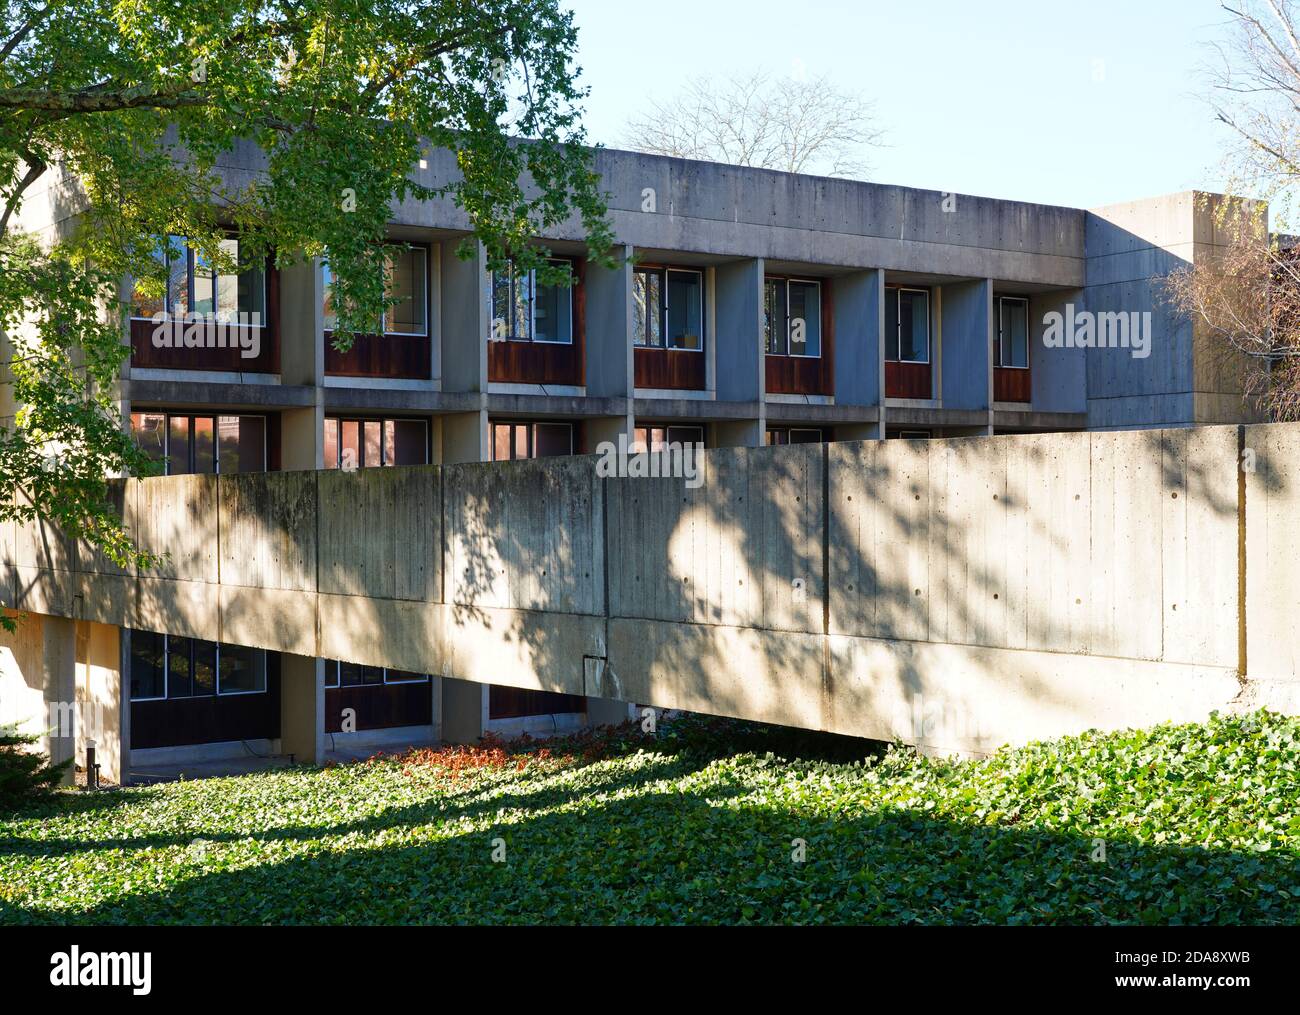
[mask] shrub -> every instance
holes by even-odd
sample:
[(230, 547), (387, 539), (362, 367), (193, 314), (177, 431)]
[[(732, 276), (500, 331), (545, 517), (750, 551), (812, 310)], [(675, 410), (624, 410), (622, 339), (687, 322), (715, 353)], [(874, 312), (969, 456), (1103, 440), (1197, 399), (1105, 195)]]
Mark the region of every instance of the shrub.
[(40, 739), (33, 735), (22, 734), (11, 728), (0, 727), (0, 812), (10, 811), (21, 805), (48, 794), (59, 782), (71, 761), (66, 761), (53, 766), (43, 754), (28, 749)]

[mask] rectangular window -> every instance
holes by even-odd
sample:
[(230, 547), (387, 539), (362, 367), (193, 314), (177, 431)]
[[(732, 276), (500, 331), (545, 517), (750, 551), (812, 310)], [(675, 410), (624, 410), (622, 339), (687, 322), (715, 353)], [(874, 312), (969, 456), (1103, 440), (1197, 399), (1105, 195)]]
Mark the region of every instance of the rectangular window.
[(764, 321), (765, 346), (767, 354), (784, 356), (789, 354), (788, 309), (788, 288), (784, 280), (768, 278), (765, 282)]
[(998, 301), (998, 365), (1004, 368), (1027, 369), (1029, 346), (1029, 301), (1022, 298), (1000, 297)]
[(930, 319), (928, 290), (898, 288), (886, 290), (885, 311), (885, 353), (887, 361), (918, 363), (928, 363), (930, 359)]
[(664, 274), (662, 270), (637, 268), (634, 272), (633, 285), (633, 337), (634, 345), (650, 348), (663, 348), (663, 314), (664, 310), (663, 289)]
[[(530, 341), (555, 344), (571, 344), (573, 340), (572, 287), (568, 285), (545, 285), (538, 282), (535, 272), (518, 274), (508, 271), (493, 272), (491, 283), (492, 313), (491, 339), (501, 341)], [(568, 261), (552, 260), (552, 266), (570, 268)]]
[(631, 450), (639, 452), (659, 452), (673, 446), (686, 447), (704, 444), (704, 429), (699, 426), (647, 425), (635, 427)]
[(256, 472), (265, 472), (267, 467), (267, 430), (265, 418), (260, 416), (199, 416), (144, 412), (131, 414), (132, 431), (138, 443), (152, 459), (166, 462), (167, 475)]
[(165, 699), (166, 692), (165, 636), (151, 632), (133, 631), (130, 640), (131, 655), (130, 662), (130, 690), (131, 700), (150, 700)]
[[(382, 319), (375, 324), (378, 332), (384, 334), (422, 337), (428, 334), (427, 323), (427, 250), (422, 247), (408, 247), (387, 244), (385, 251), (384, 280), (386, 297), (393, 301), (385, 311)], [(337, 312), (334, 302), (332, 272), (326, 261), (322, 266), (323, 276), (323, 330), (333, 332), (337, 326)]]
[(212, 315), (223, 322), (238, 322), (240, 314), (250, 315), (244, 319), (247, 323), (265, 324), (266, 300), (266, 278), (264, 266), (251, 260), (236, 237), (221, 240), (220, 251), (230, 261), (224, 268), (210, 262), (189, 245), (186, 237), (173, 235), (159, 244), (153, 255), (165, 272), (167, 279), (166, 291), (161, 298), (145, 296), (137, 286), (132, 301), (132, 315), (139, 318), (149, 318), (159, 313), (181, 318), (189, 313)]
[(367, 667), (335, 660), (327, 660), (325, 664), (325, 688), (336, 689), (343, 687), (375, 687), (383, 685), (425, 683), (429, 682), (431, 675), (376, 667)]
[(766, 443), (770, 446), (781, 446), (803, 444), (815, 444), (824, 442), (826, 438), (823, 430), (808, 428), (782, 428), (769, 428), (766, 432)]
[(364, 420), (327, 417), (324, 424), (324, 468), (351, 471), (356, 469), (428, 464), (428, 423), (423, 420), (397, 419), (372, 419)]
[(266, 692), (266, 654), (262, 651), (245, 647), (223, 646), (219, 653), (218, 694), (250, 694)]
[(136, 701), (206, 697), (221, 695), (266, 693), (267, 658), (265, 650), (220, 644), (213, 642), (132, 629), (130, 669), (131, 700)]
[(667, 274), (667, 347), (671, 349), (695, 351), (701, 351), (703, 347), (703, 275), (694, 271), (670, 270)]
[(821, 287), (820, 282), (790, 279), (769, 278), (765, 280), (764, 321), (765, 346), (768, 355), (819, 358), (821, 354)]
[(572, 424), (565, 423), (499, 422), (493, 421), (492, 426), (493, 461), (504, 461), (551, 457), (566, 456), (574, 453), (574, 432)]

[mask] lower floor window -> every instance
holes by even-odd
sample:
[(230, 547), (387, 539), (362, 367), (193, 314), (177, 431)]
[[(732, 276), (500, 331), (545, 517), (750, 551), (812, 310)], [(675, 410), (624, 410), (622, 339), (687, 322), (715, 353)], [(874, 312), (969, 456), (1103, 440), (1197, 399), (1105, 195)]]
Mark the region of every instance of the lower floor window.
[(267, 687), (266, 651), (133, 629), (130, 633), (130, 691), (132, 701), (193, 698), (213, 696), (264, 693)]
[(704, 444), (704, 431), (702, 426), (680, 425), (661, 425), (649, 424), (642, 426), (637, 426), (634, 431), (633, 451), (642, 451), (659, 452), (670, 446), (695, 446)]
[(426, 683), (430, 680), (430, 675), (380, 667), (366, 666), (334, 660), (327, 660), (325, 664), (325, 686), (329, 688), (375, 686), (399, 684)]
[(766, 444), (770, 446), (781, 446), (793, 444), (812, 444), (821, 443), (826, 440), (825, 434), (821, 429), (805, 428), (769, 428), (766, 432)]
[(565, 456), (575, 454), (574, 425), (567, 423), (530, 422), (516, 421), (493, 421), (491, 425), (492, 433), (492, 461), (502, 461)]

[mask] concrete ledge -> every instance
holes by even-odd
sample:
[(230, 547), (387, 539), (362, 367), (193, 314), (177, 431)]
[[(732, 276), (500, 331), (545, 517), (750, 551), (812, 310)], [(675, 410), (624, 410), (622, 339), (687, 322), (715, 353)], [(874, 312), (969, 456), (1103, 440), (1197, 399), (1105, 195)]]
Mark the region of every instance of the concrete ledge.
[(125, 393), (134, 408), (191, 408), (196, 405), (220, 405), (222, 409), (258, 411), (307, 407), (315, 404), (315, 389), (311, 387), (268, 383), (235, 383), (215, 384), (200, 380), (132, 379), (125, 382)]

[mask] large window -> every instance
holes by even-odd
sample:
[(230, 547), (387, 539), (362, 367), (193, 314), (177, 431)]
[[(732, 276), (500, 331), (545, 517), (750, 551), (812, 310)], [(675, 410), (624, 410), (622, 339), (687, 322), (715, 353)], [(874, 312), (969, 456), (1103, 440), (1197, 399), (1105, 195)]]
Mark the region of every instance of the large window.
[(928, 290), (901, 288), (885, 290), (885, 357), (887, 361), (917, 363), (930, 363), (930, 295)]
[[(493, 273), (491, 280), (492, 322), (490, 339), (501, 341), (528, 341), (568, 345), (573, 342), (572, 287), (567, 285), (540, 285), (534, 271), (519, 273), (504, 271)], [(555, 260), (552, 265), (568, 268), (570, 262)]]
[(492, 421), (492, 443), (493, 461), (502, 461), (565, 456), (574, 454), (574, 433), (572, 424), (539, 422)]
[(819, 282), (770, 278), (765, 281), (764, 326), (766, 351), (770, 355), (816, 358), (821, 357), (821, 287)]
[(133, 629), (130, 633), (130, 694), (133, 701), (176, 699), (265, 693), (267, 686), (267, 653), (261, 650)]
[(1016, 297), (998, 297), (998, 366), (1003, 368), (1028, 369), (1029, 341), (1029, 304), (1027, 299)]
[(224, 273), (190, 246), (185, 237), (172, 235), (158, 244), (153, 256), (162, 266), (167, 278), (166, 291), (160, 296), (146, 296), (137, 284), (132, 301), (132, 315), (139, 318), (150, 318), (160, 314), (181, 318), (189, 314), (209, 315), (222, 322), (260, 325), (265, 323), (266, 285), (264, 265), (250, 261), (241, 251), (240, 241), (234, 237), (221, 241), (221, 250), (235, 266), (234, 272)]
[(648, 424), (635, 427), (631, 451), (639, 452), (662, 452), (671, 447), (688, 447), (702, 446), (705, 440), (703, 427), (692, 425), (676, 425)]
[(325, 421), (324, 444), (324, 467), (328, 469), (346, 469), (421, 465), (428, 464), (428, 426), (425, 420), (395, 419), (352, 419), (327, 417)]
[(693, 351), (703, 351), (704, 328), (703, 273), (691, 270), (648, 268), (636, 268), (634, 272), (633, 329), (634, 345), (641, 347)]
[(261, 416), (178, 414), (158, 412), (136, 412), (131, 415), (132, 430), (138, 444), (154, 460), (165, 462), (167, 475), (192, 474), (262, 472), (267, 470), (266, 419)]
[(812, 444), (823, 443), (826, 439), (824, 431), (820, 429), (789, 427), (776, 427), (766, 429), (766, 444), (770, 446), (783, 446), (795, 444)]
[[(424, 247), (391, 245), (386, 247), (385, 268), (385, 291), (390, 303), (381, 322), (376, 322), (377, 331), (384, 334), (404, 336), (424, 336), (428, 335), (427, 318), (427, 251)], [(333, 331), (338, 324), (333, 300), (333, 282), (330, 268), (327, 262), (324, 266), (324, 331)]]
[(421, 683), (428, 683), (430, 678), (428, 674), (422, 674), (379, 667), (367, 666), (328, 659), (325, 664), (325, 687), (330, 688), (375, 687), (387, 685)]

